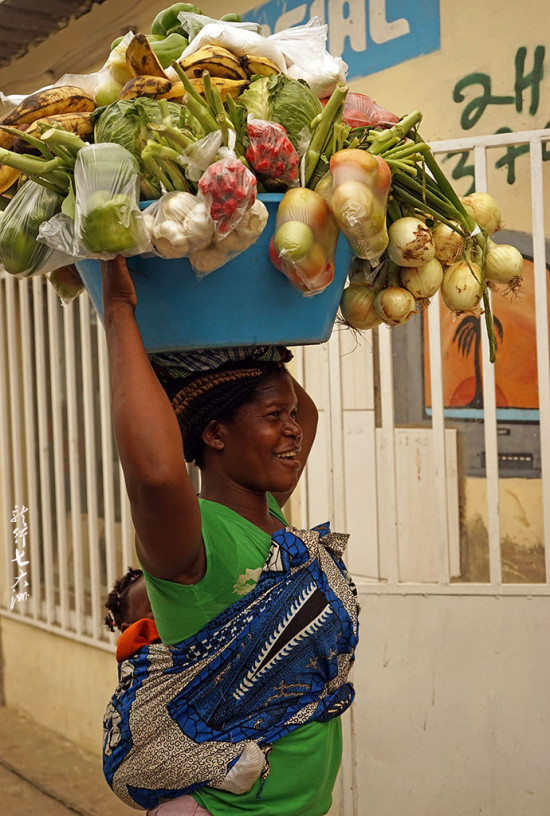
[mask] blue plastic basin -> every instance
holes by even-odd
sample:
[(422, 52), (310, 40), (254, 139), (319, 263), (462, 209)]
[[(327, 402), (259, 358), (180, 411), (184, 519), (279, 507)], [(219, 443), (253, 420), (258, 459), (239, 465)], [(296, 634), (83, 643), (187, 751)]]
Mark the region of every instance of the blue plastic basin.
[[(135, 256), (128, 259), (138, 298), (136, 317), (147, 352), (206, 348), (274, 344), (296, 345), (322, 343), (329, 338), (343, 290), (352, 253), (344, 237), (340, 234), (337, 248), (334, 281), (325, 291), (312, 297), (304, 297), (268, 259), (269, 240), (274, 232), (277, 208), (282, 196), (278, 194), (263, 194), (258, 197), (265, 203), (269, 213), (268, 224), (254, 245), (221, 268), (198, 281), (187, 259), (166, 260), (156, 257)], [(76, 265), (100, 318), (103, 314), (100, 263), (95, 260), (82, 260)]]

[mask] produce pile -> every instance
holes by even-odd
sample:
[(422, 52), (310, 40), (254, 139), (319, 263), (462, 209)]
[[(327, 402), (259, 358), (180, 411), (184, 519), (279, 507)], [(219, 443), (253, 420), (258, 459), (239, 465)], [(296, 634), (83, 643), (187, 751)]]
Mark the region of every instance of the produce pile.
[(113, 42), (106, 64), (96, 74), (71, 76), (15, 102), (0, 121), (0, 262), (8, 273), (21, 277), (45, 273), (66, 302), (83, 289), (71, 265), (77, 259), (152, 254), (166, 259), (187, 258), (198, 277), (211, 273), (253, 245), (266, 226), (268, 214), (261, 193), (282, 193), (275, 230), (269, 245), (269, 259), (294, 287), (309, 296), (322, 292), (333, 281), (336, 244), (341, 230), (355, 255), (341, 302), (342, 320), (357, 330), (404, 323), (427, 304), (438, 289), (451, 312), (484, 312), (493, 361), (495, 346), (488, 291), (494, 284), (516, 289), (522, 277), (523, 259), (514, 247), (494, 244), (490, 236), (500, 225), (499, 207), (488, 194), (476, 193), (461, 199), (455, 192), (417, 130), (422, 116), (417, 110), (399, 118), (361, 94), (347, 92), (344, 63), (326, 52), (326, 27), (317, 19), (265, 38), (255, 23), (242, 22), (237, 14), (213, 21), (192, 4), (178, 3), (156, 15), (150, 35), (131, 32)]

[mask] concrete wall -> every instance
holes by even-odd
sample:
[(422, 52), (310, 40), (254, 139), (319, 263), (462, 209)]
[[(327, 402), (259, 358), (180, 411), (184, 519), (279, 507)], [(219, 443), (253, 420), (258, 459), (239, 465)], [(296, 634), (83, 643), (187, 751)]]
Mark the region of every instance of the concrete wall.
[(34, 719), (39, 724), (63, 736), (86, 750), (100, 755), (102, 740), (102, 720), (106, 705), (117, 685), (117, 673), (114, 653), (87, 645), (5, 617), (0, 617), (0, 642), (2, 650), (4, 703)]

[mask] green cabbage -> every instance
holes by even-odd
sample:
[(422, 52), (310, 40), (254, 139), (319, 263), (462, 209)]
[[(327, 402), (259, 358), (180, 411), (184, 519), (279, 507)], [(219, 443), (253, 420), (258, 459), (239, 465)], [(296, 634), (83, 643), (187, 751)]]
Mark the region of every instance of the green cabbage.
[[(150, 177), (142, 161), (141, 153), (151, 135), (148, 129), (149, 124), (162, 124), (163, 120), (161, 109), (157, 100), (141, 97), (131, 100), (119, 100), (93, 113), (95, 143), (116, 143), (128, 150), (138, 161), (140, 166), (142, 195), (147, 198), (158, 197), (154, 192), (160, 193), (158, 182)], [(173, 125), (179, 126), (181, 105), (171, 102), (167, 102)]]
[(249, 88), (236, 101), (245, 106), (248, 114), (256, 118), (281, 124), (286, 130), (290, 140), (299, 153), (303, 153), (309, 142), (312, 130), (311, 123), (322, 111), (322, 105), (317, 97), (303, 80), (298, 80), (280, 74), (260, 78), (252, 82)]

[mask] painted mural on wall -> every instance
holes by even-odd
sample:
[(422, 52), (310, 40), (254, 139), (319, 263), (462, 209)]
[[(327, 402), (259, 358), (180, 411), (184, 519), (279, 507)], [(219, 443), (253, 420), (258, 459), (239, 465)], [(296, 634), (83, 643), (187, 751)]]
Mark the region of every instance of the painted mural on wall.
[(306, 23), (311, 17), (318, 17), (329, 26), (329, 50), (333, 55), (342, 57), (349, 67), (348, 80), (363, 77), (421, 55), (430, 53), (440, 48), (440, 13), (439, 0), (385, 0), (311, 0), (305, 3), (298, 0), (272, 0), (246, 12), (245, 18), (262, 24), (268, 33), (273, 33), (289, 27)]
[[(494, 109), (498, 108), (503, 124), (492, 132), (499, 134), (518, 130), (517, 121), (524, 118), (526, 113), (533, 120), (532, 129), (550, 127), (547, 107), (541, 108), (541, 87), (545, 78), (544, 64), (546, 52), (544, 44), (533, 47), (519, 46), (510, 61), (509, 94), (494, 94), (494, 79), (490, 74), (476, 71), (466, 74), (457, 81), (453, 90), (453, 102), (461, 106), (460, 125), (465, 134), (484, 119), (487, 113), (494, 121)], [(507, 184), (512, 185), (517, 181), (517, 159), (530, 151), (528, 145), (514, 145), (503, 149), (491, 151), (491, 156), (498, 154), (494, 162), (494, 167), (505, 172)], [(465, 195), (474, 191), (474, 167), (472, 153), (467, 150), (447, 155), (444, 160), (452, 163), (452, 178), (456, 180), (465, 179), (465, 187), (462, 191)], [(550, 160), (550, 147), (543, 143), (543, 161)]]
[[(537, 368), (535, 311), (535, 282), (533, 261), (526, 255), (521, 291), (517, 294), (497, 295), (492, 299), (497, 349), (497, 361), (495, 365), (495, 393), (498, 419), (504, 421), (537, 422), (539, 403)], [(477, 419), (482, 417), (483, 407), (481, 334), (484, 330), (483, 317), (469, 315), (453, 320), (443, 306), (441, 312), (441, 327), (443, 372), (443, 400), (447, 416), (464, 419)], [(431, 408), (431, 391), (429, 357), (424, 355), (425, 405)], [(428, 348), (427, 320), (424, 318), (424, 349)], [(547, 315), (550, 322), (550, 301)]]

